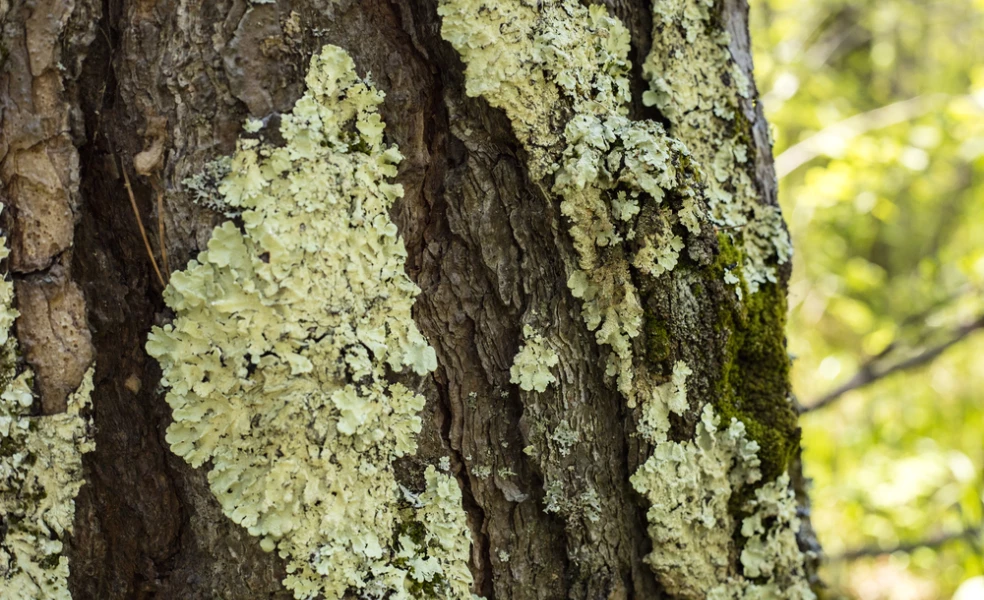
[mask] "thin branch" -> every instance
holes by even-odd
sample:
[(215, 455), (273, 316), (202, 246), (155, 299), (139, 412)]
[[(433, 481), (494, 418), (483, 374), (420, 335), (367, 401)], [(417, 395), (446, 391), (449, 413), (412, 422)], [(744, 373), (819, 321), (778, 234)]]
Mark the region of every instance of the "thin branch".
[(864, 547), (851, 550), (830, 558), (831, 561), (849, 561), (861, 558), (887, 555), (899, 552), (910, 552), (922, 548), (938, 548), (952, 541), (963, 539), (971, 541), (982, 534), (982, 529), (979, 525), (962, 531), (939, 534), (930, 538), (914, 542), (905, 543), (889, 548), (873, 547)]
[(832, 146), (843, 145), (848, 141), (869, 131), (882, 128), (913, 119), (930, 111), (943, 99), (949, 96), (945, 94), (930, 94), (917, 96), (906, 100), (896, 102), (852, 116), (827, 127), (815, 134), (791, 146), (775, 158), (775, 167), (777, 178), (781, 179), (809, 161), (825, 153)]
[(151, 261), (153, 268), (162, 287), (167, 287), (164, 278), (159, 268), (150, 244), (143, 224), (126, 170), (124, 164), (121, 169), (133, 212), (136, 218), (140, 233), (142, 238), (148, 255)]
[(939, 344), (928, 348), (909, 358), (887, 366), (878, 366), (878, 360), (886, 355), (894, 346), (890, 345), (887, 349), (864, 363), (855, 375), (842, 385), (829, 392), (820, 398), (804, 406), (802, 413), (810, 412), (827, 406), (847, 393), (867, 386), (873, 383), (898, 372), (909, 370), (928, 364), (948, 349), (964, 339), (975, 331), (984, 327), (984, 315), (971, 322), (961, 326), (954, 331), (950, 338)]
[(942, 309), (947, 307), (960, 300), (971, 297), (978, 297), (984, 290), (968, 284), (965, 284), (960, 287), (950, 294), (944, 297), (936, 299), (919, 312), (913, 313), (903, 318), (899, 324), (900, 327), (906, 327), (918, 323), (923, 323), (932, 315)]

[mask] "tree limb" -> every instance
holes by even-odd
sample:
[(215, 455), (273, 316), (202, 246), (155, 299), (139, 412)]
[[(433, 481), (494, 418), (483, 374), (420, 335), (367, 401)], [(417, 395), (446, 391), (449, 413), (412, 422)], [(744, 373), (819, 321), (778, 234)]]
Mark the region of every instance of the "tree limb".
[(956, 329), (948, 340), (928, 348), (909, 358), (887, 366), (879, 366), (878, 361), (889, 353), (894, 347), (894, 343), (877, 355), (862, 364), (857, 373), (846, 382), (818, 399), (805, 405), (802, 409), (802, 413), (810, 412), (827, 406), (848, 392), (865, 387), (892, 374), (922, 366), (932, 361), (952, 346), (963, 340), (976, 330), (984, 327), (984, 315)]
[(856, 560), (860, 558), (880, 556), (901, 552), (910, 552), (922, 548), (938, 548), (952, 541), (963, 539), (971, 541), (983, 533), (980, 525), (960, 531), (944, 533), (922, 540), (900, 544), (889, 548), (883, 548), (875, 546), (869, 546), (847, 551), (839, 555), (831, 557), (830, 561), (845, 561)]

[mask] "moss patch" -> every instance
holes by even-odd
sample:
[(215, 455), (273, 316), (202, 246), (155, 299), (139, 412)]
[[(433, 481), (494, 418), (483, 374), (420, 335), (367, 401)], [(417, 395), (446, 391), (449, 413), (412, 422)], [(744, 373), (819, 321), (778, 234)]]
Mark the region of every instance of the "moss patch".
[[(783, 473), (798, 447), (800, 434), (797, 424), (797, 415), (787, 400), (789, 393), (789, 359), (786, 349), (785, 330), (787, 305), (785, 293), (778, 283), (765, 283), (753, 294), (745, 294), (746, 302), (724, 307), (718, 313), (717, 326), (727, 338), (717, 386), (712, 402), (725, 421), (734, 417), (745, 423), (749, 436), (760, 445), (759, 456), (764, 481), (772, 481)], [(741, 261), (740, 253), (727, 234), (718, 233), (719, 256), (710, 269), (709, 276), (720, 281), (726, 268)]]
[(646, 345), (647, 359), (653, 364), (657, 364), (667, 360), (670, 358), (671, 349), (669, 333), (663, 321), (659, 318), (647, 312), (645, 329), (646, 333)]

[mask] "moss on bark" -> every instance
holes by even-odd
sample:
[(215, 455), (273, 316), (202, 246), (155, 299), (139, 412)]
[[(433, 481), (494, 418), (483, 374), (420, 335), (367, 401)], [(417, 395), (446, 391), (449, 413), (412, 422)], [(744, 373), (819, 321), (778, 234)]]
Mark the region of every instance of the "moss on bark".
[[(759, 444), (763, 481), (771, 481), (784, 472), (798, 447), (800, 435), (795, 411), (789, 401), (789, 359), (786, 349), (785, 329), (787, 305), (784, 288), (776, 283), (768, 283), (761, 286), (757, 293), (744, 295), (744, 300), (719, 309), (715, 326), (726, 338), (725, 350), (711, 401), (727, 423), (733, 416), (745, 423), (749, 436)], [(709, 269), (709, 277), (721, 280), (726, 269), (741, 262), (741, 253), (727, 235), (718, 233), (718, 258)], [(738, 285), (746, 288), (743, 279)]]

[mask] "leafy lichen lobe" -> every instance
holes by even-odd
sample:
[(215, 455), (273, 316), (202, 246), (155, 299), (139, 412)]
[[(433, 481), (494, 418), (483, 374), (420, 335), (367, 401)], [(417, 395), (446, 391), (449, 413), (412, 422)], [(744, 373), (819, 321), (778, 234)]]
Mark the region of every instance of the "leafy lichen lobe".
[(415, 451), (424, 398), (386, 376), (407, 368), (421, 376), (436, 368), (436, 355), (416, 327), (409, 312), (419, 290), (404, 272), (406, 250), (388, 211), (403, 189), (391, 181), (402, 155), (383, 141), (383, 124), (377, 110), (383, 95), (357, 76), (352, 59), (341, 48), (327, 46), (311, 60), (306, 92), (281, 120), (282, 147), (256, 137), (241, 140), (218, 189), (226, 205), (241, 213), (242, 231), (231, 220), (214, 229), (206, 251), (173, 277), (164, 297), (177, 316), (173, 323), (153, 330), (146, 349), (160, 361), (174, 419), (166, 435), (172, 449), (195, 467), (210, 462), (209, 483), (227, 516), (261, 539), (261, 546), (288, 559), (287, 586), (297, 598), (341, 598), (350, 590), (371, 598), (470, 597), (469, 538), (458, 485), (450, 475), (427, 469), (425, 492), (412, 498), (400, 492), (392, 461)]

